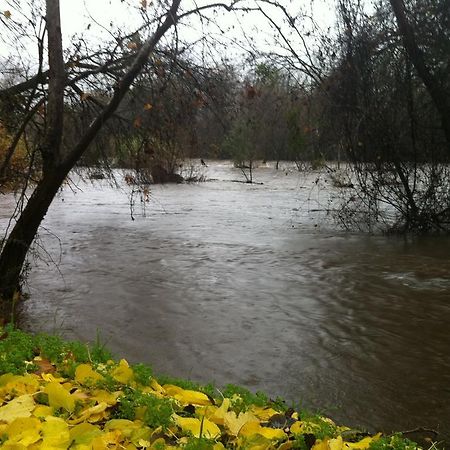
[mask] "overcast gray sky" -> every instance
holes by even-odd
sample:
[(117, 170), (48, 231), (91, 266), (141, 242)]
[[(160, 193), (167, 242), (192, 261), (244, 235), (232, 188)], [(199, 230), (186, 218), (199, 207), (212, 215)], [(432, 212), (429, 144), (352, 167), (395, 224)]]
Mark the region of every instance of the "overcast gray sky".
[[(139, 9), (141, 5), (141, 0), (60, 0), (64, 46), (69, 48), (72, 35), (83, 33), (91, 43), (100, 43), (107, 35), (106, 30), (110, 28), (110, 23), (124, 30), (131, 30), (138, 27), (141, 22)], [(241, 51), (231, 45), (233, 39), (242, 40), (246, 45), (246, 40), (265, 50), (269, 50), (274, 44), (273, 31), (261, 14), (256, 13), (248, 14), (220, 12), (215, 20), (226, 33), (221, 34), (216, 26), (203, 26), (195, 16), (184, 21), (184, 25), (180, 27), (180, 34), (187, 40), (196, 40), (203, 34), (213, 35), (217, 34), (226, 45), (219, 47), (219, 52), (230, 53), (232, 58)], [(307, 14), (311, 14), (324, 31), (334, 23), (334, 0), (309, 0), (293, 2), (289, 0), (278, 0), (285, 7), (294, 15), (301, 10)], [(193, 8), (195, 4), (200, 5), (210, 3), (210, 0), (181, 0), (181, 7), (186, 10)], [(20, 11), (15, 11), (8, 0), (0, 0), (0, 11), (10, 10), (13, 17), (17, 19), (20, 15)], [(5, 44), (1, 44), (0, 55), (5, 56), (14, 49)], [(35, 53), (35, 46), (30, 42), (26, 42), (25, 46), (31, 53)], [(151, 0), (147, 0), (147, 7), (150, 15), (154, 6)], [(277, 13), (275, 9), (267, 10), (274, 15), (277, 21), (281, 23), (281, 16), (276, 17)], [(307, 28), (311, 25), (306, 18), (303, 22)], [(254, 5), (253, 0), (248, 0), (247, 5)], [(86, 29), (90, 23), (90, 30)], [(157, 0), (153, 0), (157, 6)]]

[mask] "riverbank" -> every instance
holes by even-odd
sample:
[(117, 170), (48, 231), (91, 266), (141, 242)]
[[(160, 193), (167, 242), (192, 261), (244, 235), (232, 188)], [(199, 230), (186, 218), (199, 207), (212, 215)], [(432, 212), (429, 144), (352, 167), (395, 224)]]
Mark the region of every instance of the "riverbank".
[(113, 360), (109, 352), (99, 342), (91, 346), (78, 342), (67, 342), (56, 336), (44, 335), (32, 335), (18, 330), (6, 329), (0, 337), (0, 445), (6, 449), (60, 449), (95, 450), (106, 449), (175, 448), (207, 450), (234, 449), (274, 449), (287, 450), (295, 447), (304, 450), (410, 450), (421, 449), (418, 445), (398, 435), (384, 436), (380, 433), (373, 435), (338, 425), (328, 418), (293, 409), (279, 399), (273, 400), (260, 393), (255, 394), (231, 384), (221, 389), (211, 385), (201, 386), (189, 381), (154, 376), (150, 367), (142, 364), (129, 365), (125, 359)]

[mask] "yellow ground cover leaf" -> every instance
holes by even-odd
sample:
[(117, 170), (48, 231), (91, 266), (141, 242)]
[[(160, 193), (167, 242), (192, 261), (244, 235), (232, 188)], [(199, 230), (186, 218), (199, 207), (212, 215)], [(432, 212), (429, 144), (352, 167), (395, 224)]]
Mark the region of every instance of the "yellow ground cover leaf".
[(5, 392), (14, 392), (15, 396), (20, 396), (26, 394), (33, 394), (39, 390), (39, 377), (33, 374), (28, 374), (24, 376), (19, 376), (15, 377), (5, 384), (4, 388), (3, 388)]
[(212, 422), (206, 418), (203, 418), (202, 420), (195, 418), (185, 418), (174, 414), (173, 417), (177, 425), (181, 428), (183, 432), (187, 433), (191, 433), (194, 437), (198, 438), (203, 437), (210, 439), (214, 439), (219, 436), (220, 436), (221, 432), (217, 425)]
[(326, 440), (317, 440), (315, 444), (313, 446), (311, 450), (329, 450), (328, 447), (328, 439), (324, 439)]
[(56, 417), (48, 416), (45, 421), (42, 425), (42, 430), (43, 440), (41, 445), (40, 450), (63, 450), (69, 447), (71, 440), (68, 424), (61, 418)]
[(42, 373), (41, 376), (42, 379), (47, 382), (49, 383), (53, 382), (62, 383), (67, 380), (66, 379), (61, 377), (57, 377), (50, 373)]
[(163, 398), (166, 396), (160, 392), (156, 391), (152, 388), (148, 386), (145, 386), (142, 390), (143, 394), (144, 393), (150, 394), (158, 398)]
[(46, 405), (39, 405), (35, 407), (32, 414), (36, 417), (39, 418), (44, 418), (44, 417), (53, 415), (54, 411), (55, 410), (51, 407)]
[(167, 395), (172, 397), (179, 401), (182, 405), (186, 405), (190, 404), (195, 405), (210, 405), (212, 404), (210, 400), (207, 395), (201, 392), (190, 390), (186, 390), (174, 385), (164, 385), (163, 387)]
[(108, 407), (107, 403), (101, 401), (101, 403), (83, 410), (80, 415), (76, 418), (67, 421), (71, 424), (79, 424), (86, 421), (91, 422), (96, 422), (105, 418), (104, 413)]
[(76, 389), (73, 393), (72, 391), (72, 396), (73, 396), (75, 401), (79, 401), (84, 402), (91, 399), (91, 398), (88, 393), (85, 392), (79, 389)]
[(376, 435), (363, 438), (363, 439), (355, 443), (351, 443), (345, 442), (344, 445), (344, 449), (351, 449), (364, 450), (368, 449), (371, 443), (378, 440), (381, 436), (381, 433), (376, 434)]
[(35, 405), (33, 398), (30, 394), (28, 394), (17, 397), (4, 406), (0, 407), (0, 421), (10, 423), (18, 418), (31, 417), (31, 411), (34, 409)]
[(274, 408), (266, 407), (267, 408), (253, 406), (250, 410), (256, 417), (262, 421), (267, 421), (273, 416), (277, 414), (280, 414), (280, 412), (273, 409)]
[(283, 443), (278, 447), (278, 450), (289, 450), (293, 448), (294, 442), (292, 441), (287, 441)]
[(91, 396), (91, 400), (95, 400), (99, 403), (105, 402), (108, 406), (112, 406), (116, 404), (117, 402), (117, 398), (120, 396), (121, 392), (113, 392), (113, 393), (103, 390), (93, 390)]
[(133, 432), (143, 426), (141, 422), (134, 422), (130, 420), (124, 419), (112, 419), (105, 424), (104, 431), (110, 431), (119, 430), (125, 438), (130, 438)]
[(69, 412), (73, 412), (75, 408), (75, 399), (62, 385), (57, 382), (53, 381), (44, 388), (44, 392), (48, 395), (49, 405), (55, 408), (63, 408)]
[(243, 448), (247, 450), (274, 450), (275, 448), (272, 441), (266, 438), (259, 434), (256, 434), (249, 437), (245, 436), (241, 436), (238, 441), (237, 448)]
[(224, 398), (220, 407), (213, 407), (205, 408), (207, 413), (209, 413), (207, 416), (209, 420), (210, 420), (218, 425), (222, 425), (222, 427), (225, 423), (225, 416), (227, 413), (230, 406), (230, 399), (228, 398)]
[(121, 435), (120, 431), (116, 430), (111, 432), (103, 433), (92, 440), (92, 450), (107, 450), (113, 448), (117, 448), (120, 441), (120, 437)]
[(259, 421), (247, 421), (241, 428), (239, 432), (239, 436), (252, 436), (258, 434), (270, 440), (279, 440), (287, 438), (286, 434), (283, 430), (266, 427), (262, 427)]
[(127, 361), (123, 359), (121, 359), (118, 366), (111, 371), (111, 374), (113, 378), (117, 381), (121, 383), (126, 384), (132, 381), (134, 375), (133, 371), (129, 366)]
[(28, 447), (30, 445), (37, 442), (41, 439), (40, 432), (41, 426), (41, 422), (37, 418), (31, 417), (27, 417), (25, 418), (18, 418), (11, 422), (5, 432), (8, 437), (7, 443), (16, 443), (21, 444)]
[(15, 379), (16, 379), (20, 377), (11, 373), (7, 373), (0, 376), (0, 387), (2, 387), (4, 386)]
[(292, 434), (297, 434), (314, 433), (315, 430), (321, 427), (317, 424), (312, 422), (302, 421), (298, 421), (291, 425), (290, 430)]
[(248, 422), (259, 422), (257, 418), (253, 414), (249, 412), (241, 412), (237, 417), (235, 411), (230, 411), (225, 414), (224, 419), (224, 424), (229, 431), (231, 435), (237, 436), (239, 433), (243, 425)]
[(71, 450), (92, 450), (92, 441), (103, 433), (98, 427), (88, 423), (81, 423), (70, 430), (70, 441), (72, 442), (71, 446)]
[(135, 446), (140, 447), (140, 442), (145, 441), (151, 441), (152, 431), (148, 426), (145, 426), (141, 425), (140, 427), (133, 431), (130, 437), (130, 440)]
[(90, 364), (81, 364), (76, 368), (75, 377), (75, 381), (81, 384), (92, 384), (105, 378), (102, 375), (95, 371)]
[(329, 439), (328, 444), (328, 449), (331, 450), (342, 450), (343, 446), (343, 441), (342, 436), (339, 435), (337, 438)]
[(2, 445), (2, 450), (27, 450), (28, 448), (29, 447), (22, 445), (24, 444), (12, 443), (6, 443)]
[(163, 387), (153, 378), (150, 383), (150, 387), (155, 391), (162, 394), (165, 394), (165, 391)]

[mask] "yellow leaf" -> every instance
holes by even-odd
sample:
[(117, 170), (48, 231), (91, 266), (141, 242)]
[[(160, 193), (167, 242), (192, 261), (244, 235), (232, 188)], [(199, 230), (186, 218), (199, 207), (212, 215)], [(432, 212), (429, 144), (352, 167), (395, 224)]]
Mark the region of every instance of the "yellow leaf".
[(140, 447), (147, 448), (151, 446), (151, 442), (147, 440), (143, 439), (140, 439), (138, 442), (138, 444)]
[(104, 427), (105, 431), (119, 430), (124, 437), (130, 438), (134, 430), (141, 428), (141, 423), (136, 423), (130, 420), (124, 419), (114, 419), (107, 422)]
[(248, 422), (258, 422), (258, 420), (253, 414), (249, 412), (243, 413), (241, 412), (237, 417), (234, 411), (229, 411), (224, 418), (224, 424), (228, 429), (232, 435), (237, 436), (243, 425)]
[(46, 421), (42, 425), (43, 441), (41, 445), (41, 450), (60, 450), (66, 449), (69, 445), (71, 441), (69, 429), (68, 425), (63, 419), (55, 417), (50, 416), (46, 418)]
[(243, 436), (239, 438), (237, 448), (244, 448), (247, 450), (274, 450), (273, 442), (259, 434), (257, 434), (252, 436), (248, 437)]
[(111, 393), (107, 391), (103, 390), (94, 390), (91, 397), (92, 399), (97, 401), (97, 403), (101, 403), (103, 402), (107, 404), (108, 406), (112, 406), (115, 405), (120, 394), (120, 392), (117, 392)]
[(224, 398), (220, 407), (215, 409), (212, 414), (208, 417), (210, 420), (218, 425), (224, 425), (225, 423), (225, 417), (228, 411), (230, 404), (230, 399), (228, 398)]
[(287, 437), (285, 432), (280, 429), (275, 429), (266, 427), (262, 427), (258, 421), (249, 421), (243, 425), (239, 432), (239, 436), (251, 436), (257, 434), (261, 435), (267, 439), (274, 440), (284, 439)]
[(97, 372), (93, 370), (92, 366), (89, 364), (81, 364), (76, 368), (75, 377), (75, 381), (81, 384), (92, 384), (105, 378)]
[(54, 410), (52, 407), (45, 405), (38, 405), (33, 411), (33, 416), (34, 416), (38, 418), (44, 418), (44, 417), (53, 415)]
[(221, 435), (220, 430), (217, 425), (205, 418), (203, 418), (201, 422), (198, 418), (185, 418), (174, 414), (173, 417), (177, 425), (181, 428), (183, 432), (187, 432), (191, 433), (194, 437), (198, 438), (203, 437), (210, 439), (214, 439)]
[(373, 441), (377, 441), (381, 436), (381, 432), (371, 437), (366, 437), (359, 441), (355, 443), (351, 443), (345, 442), (344, 445), (344, 449), (353, 449), (364, 450), (368, 449), (370, 445)]
[(11, 17), (11, 12), (9, 10), (5, 10), (3, 13), (4, 17), (8, 19)]
[(106, 450), (110, 448), (117, 448), (117, 444), (119, 443), (121, 434), (120, 431), (113, 431), (104, 433), (96, 437), (92, 440), (92, 450)]
[(24, 444), (12, 443), (6, 443), (2, 445), (2, 450), (27, 450), (28, 448), (29, 447), (22, 445)]
[(321, 427), (319, 425), (313, 422), (301, 421), (296, 421), (290, 428), (290, 430), (292, 434), (301, 434), (310, 433), (314, 434), (314, 433), (316, 429)]
[(7, 442), (12, 443), (18, 443), (23, 445), (28, 446), (40, 440), (41, 438), (40, 434), (41, 424), (37, 418), (31, 417), (26, 418), (18, 418), (11, 422), (6, 431), (8, 438)]
[(111, 373), (111, 374), (115, 380), (121, 383), (126, 384), (130, 382), (133, 378), (134, 374), (133, 375), (133, 370), (129, 367), (128, 362), (124, 359), (120, 360), (119, 364)]
[(144, 106), (144, 110), (148, 111), (152, 109), (153, 107), (153, 105), (149, 103), (145, 103)]
[(161, 394), (165, 394), (165, 391), (161, 385), (153, 378), (150, 383), (150, 387), (155, 391)]
[(133, 431), (130, 437), (130, 439), (131, 443), (138, 447), (140, 446), (139, 442), (146, 441), (151, 441), (152, 431), (148, 426), (143, 426), (141, 423), (140, 427)]
[(185, 390), (177, 386), (171, 385), (164, 385), (164, 387), (166, 394), (174, 398), (184, 405), (192, 404), (193, 405), (211, 405), (211, 402), (207, 395), (201, 392), (190, 390)]
[(88, 408), (83, 411), (82, 412), (79, 417), (68, 421), (71, 424), (77, 424), (88, 421), (91, 422), (97, 422), (105, 417), (104, 413), (108, 406), (106, 402), (102, 402), (97, 405)]
[(82, 446), (86, 446), (86, 448), (91, 448), (91, 444), (93, 439), (98, 436), (102, 434), (101, 430), (95, 426), (91, 424), (87, 423), (81, 423), (70, 430), (70, 440), (74, 442), (71, 447)]
[(333, 439), (329, 439), (328, 444), (328, 449), (331, 450), (342, 450), (343, 445), (343, 441), (342, 436), (339, 435), (338, 437)]
[(328, 450), (328, 440), (326, 439), (324, 440), (317, 440), (315, 444), (313, 445), (312, 450)]
[(289, 450), (293, 448), (293, 441), (289, 441), (282, 443), (278, 448), (278, 450)]
[[(167, 448), (165, 440), (163, 438), (159, 438), (154, 441), (153, 442), (151, 446), (152, 449), (163, 448)], [(180, 440), (179, 438), (178, 443), (180, 443), (181, 439)]]
[(280, 413), (272, 408), (266, 407), (267, 408), (257, 407), (255, 406), (251, 408), (251, 412), (259, 419), (262, 421), (267, 421), (273, 416), (277, 414), (279, 414)]
[(31, 395), (28, 394), (17, 397), (4, 406), (0, 407), (0, 421), (10, 423), (17, 418), (30, 417), (31, 415), (31, 411), (34, 409), (35, 405), (34, 401)]
[(290, 432), (295, 435), (297, 434), (301, 434), (303, 432), (302, 428), (302, 424), (303, 425), (301, 421), (297, 421), (293, 423), (290, 428)]
[(65, 381), (65, 379), (66, 378), (56, 377), (50, 373), (42, 373), (41, 376), (42, 379), (47, 382), (54, 382), (61, 383)]
[(19, 378), (19, 376), (11, 374), (12, 373), (8, 373), (0, 376), (0, 386), (4, 386), (8, 384), (10, 382), (18, 378)]
[(55, 408), (63, 408), (69, 412), (73, 412), (75, 408), (75, 401), (73, 397), (63, 386), (56, 382), (51, 382), (44, 388), (44, 392), (48, 395), (49, 401), (49, 405)]
[(5, 385), (3, 389), (6, 392), (13, 392), (16, 397), (26, 394), (34, 394), (39, 388), (39, 377), (33, 374), (29, 374), (24, 376), (15, 376), (9, 379), (9, 380)]

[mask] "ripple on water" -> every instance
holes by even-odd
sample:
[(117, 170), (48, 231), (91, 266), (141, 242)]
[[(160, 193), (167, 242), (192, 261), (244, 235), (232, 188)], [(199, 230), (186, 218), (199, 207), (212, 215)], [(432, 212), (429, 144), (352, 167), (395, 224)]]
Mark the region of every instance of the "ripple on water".
[[(44, 232), (42, 240), (55, 262), (63, 254), (59, 268), (61, 275), (51, 266), (39, 264), (30, 277), (31, 298), (24, 307), (28, 328), (63, 331), (70, 337), (95, 339), (98, 328), (109, 346), (120, 355), (127, 355), (131, 361), (151, 361), (156, 371), (221, 384), (232, 382), (286, 397), (312, 409), (317, 408), (346, 423), (381, 428), (409, 429), (418, 426), (439, 427), (449, 433), (450, 335), (447, 328), (450, 321), (450, 242), (446, 239), (417, 239), (408, 241), (392, 238), (342, 235), (322, 225), (322, 233), (313, 226), (326, 216), (327, 192), (318, 197), (310, 192), (314, 176), (298, 175), (294, 172), (281, 176), (266, 169), (256, 174), (265, 185), (253, 186), (222, 181), (240, 176), (226, 164), (211, 168), (210, 177), (219, 179), (213, 183), (154, 187), (145, 217), (135, 213), (135, 221), (131, 221), (127, 195), (105, 185), (103, 191), (88, 185), (75, 195), (64, 191), (64, 202), (55, 201), (44, 223), (61, 241)], [(1, 196), (2, 206), (7, 210), (10, 197)], [(310, 215), (310, 209), (322, 210)]]

